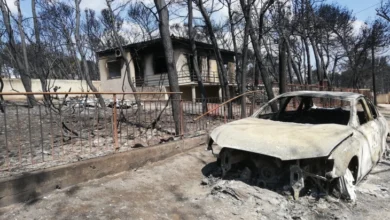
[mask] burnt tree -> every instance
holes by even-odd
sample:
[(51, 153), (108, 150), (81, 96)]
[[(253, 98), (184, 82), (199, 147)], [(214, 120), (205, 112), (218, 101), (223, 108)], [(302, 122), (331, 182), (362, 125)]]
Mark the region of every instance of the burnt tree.
[[(159, 21), (159, 28), (164, 50), (165, 56), (165, 60), (167, 65), (168, 79), (170, 87), (170, 92), (180, 92), (178, 81), (178, 76), (177, 71), (174, 64), (174, 56), (172, 43), (169, 30), (169, 15), (167, 6), (164, 0), (154, 0), (155, 5), (158, 13)], [(172, 105), (172, 112), (175, 125), (175, 133), (180, 135), (180, 126), (181, 128), (180, 119), (180, 94), (176, 93), (171, 95), (172, 97), (171, 101)]]

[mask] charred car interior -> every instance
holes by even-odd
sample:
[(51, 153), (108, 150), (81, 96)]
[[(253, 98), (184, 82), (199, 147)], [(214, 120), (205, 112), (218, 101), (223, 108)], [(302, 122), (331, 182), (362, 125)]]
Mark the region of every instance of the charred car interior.
[(229, 123), (216, 128), (209, 134), (208, 147), (218, 159), (222, 172), (222, 178), (238, 178), (250, 184), (279, 191), (290, 191), (295, 199), (310, 192), (327, 193), (335, 191), (348, 200), (355, 200), (354, 186), (373, 168), (380, 159), (386, 147), (386, 138), (388, 134), (387, 124), (384, 118), (380, 115), (371, 101), (362, 95), (353, 93), (300, 91), (288, 93), (279, 96), (267, 103), (250, 117)]
[[(307, 96), (298, 96), (296, 97), (289, 97), (280, 99), (270, 103), (268, 105), (263, 111), (259, 113), (258, 117), (264, 119), (270, 119), (274, 121), (288, 122), (301, 123), (303, 124), (307, 123), (312, 124), (336, 124), (347, 125), (349, 121), (350, 115), (350, 108), (349, 110), (350, 102), (348, 101), (342, 101), (334, 99), (320, 98), (313, 97)], [(274, 106), (274, 113), (272, 110), (272, 106)]]

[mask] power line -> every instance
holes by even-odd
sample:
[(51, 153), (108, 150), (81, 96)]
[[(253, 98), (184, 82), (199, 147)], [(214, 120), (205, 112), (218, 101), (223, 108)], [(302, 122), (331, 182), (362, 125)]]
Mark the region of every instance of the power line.
[(353, 14), (357, 14), (369, 9), (376, 6), (380, 4), (380, 2), (379, 2), (375, 4), (370, 6), (355, 13)]

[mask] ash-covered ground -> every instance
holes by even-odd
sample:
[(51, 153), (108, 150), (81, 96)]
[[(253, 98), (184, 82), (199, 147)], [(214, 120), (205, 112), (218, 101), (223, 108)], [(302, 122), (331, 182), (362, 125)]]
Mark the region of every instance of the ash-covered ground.
[[(16, 204), (0, 209), (0, 219), (165, 219), (328, 219), (388, 219), (390, 215), (390, 161), (385, 159), (380, 162), (360, 184), (356, 187), (357, 199), (355, 203), (350, 203), (333, 196), (319, 195), (312, 193), (295, 200), (290, 195), (276, 192), (247, 184), (239, 179), (225, 180), (209, 175), (218, 172), (217, 160), (203, 146), (175, 156), (131, 171), (125, 172), (80, 184), (69, 188), (59, 189), (40, 198), (23, 204)], [(382, 106), (380, 110), (388, 118), (390, 112), (388, 106)]]
[(208, 176), (218, 168), (214, 157), (202, 147), (193, 150), (156, 163), (150, 164), (135, 170), (94, 180), (65, 189), (59, 189), (37, 200), (24, 204), (18, 204), (0, 209), (0, 219), (387, 219), (390, 214), (390, 161), (382, 161), (357, 188), (357, 203), (349, 203), (332, 196), (324, 196), (320, 198), (314, 195), (309, 195), (302, 197), (298, 200), (294, 200), (289, 196), (265, 189), (250, 185), (238, 180), (223, 180)]

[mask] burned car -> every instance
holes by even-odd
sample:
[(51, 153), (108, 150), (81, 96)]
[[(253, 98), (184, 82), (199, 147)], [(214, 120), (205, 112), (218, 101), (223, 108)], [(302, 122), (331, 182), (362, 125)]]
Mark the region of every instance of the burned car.
[(249, 170), (249, 181), (253, 184), (267, 188), (281, 187), (292, 191), (294, 198), (298, 198), (300, 194), (304, 194), (306, 186), (314, 186), (324, 191), (337, 188), (340, 194), (351, 200), (355, 200), (354, 186), (377, 164), (387, 147), (386, 138), (388, 134), (388, 127), (385, 119), (368, 98), (360, 94), (343, 92), (311, 91), (301, 91), (285, 93), (276, 97), (262, 107), (250, 117), (232, 122), (218, 127), (211, 132), (208, 139), (208, 147), (219, 159), (223, 177), (235, 166), (242, 165)]

